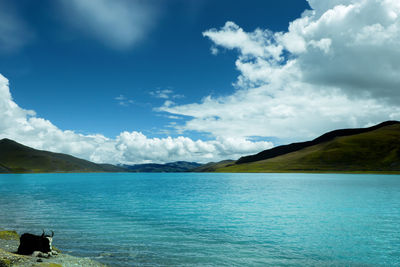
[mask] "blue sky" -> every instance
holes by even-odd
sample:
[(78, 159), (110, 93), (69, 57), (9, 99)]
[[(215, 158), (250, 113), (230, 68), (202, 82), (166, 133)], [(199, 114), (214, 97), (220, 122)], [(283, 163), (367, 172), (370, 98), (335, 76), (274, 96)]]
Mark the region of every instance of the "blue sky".
[(239, 157), (289, 142), (309, 140), (332, 129), (369, 126), (383, 121), (400, 119), (400, 50), (400, 6), (397, 0), (313, 0), (249, 1), (203, 0), (41, 0), (0, 0), (0, 138), (6, 137), (36, 148), (66, 153), (97, 162), (121, 163), (166, 162), (178, 160), (205, 162)]
[[(143, 38), (123, 47), (108, 43), (108, 39), (114, 36), (104, 36), (97, 38), (81, 28), (69, 23), (73, 18), (85, 24), (84, 20), (55, 1), (3, 1), (2, 5), (14, 10), (21, 21), (29, 27), (32, 37), (21, 47), (0, 54), (0, 70), (11, 82), (12, 93), (15, 100), (22, 107), (35, 110), (39, 116), (46, 118), (62, 129), (73, 129), (78, 132), (87, 133), (101, 133), (109, 137), (114, 137), (122, 131), (138, 130), (150, 136), (160, 136), (170, 121), (163, 113), (152, 111), (157, 107), (162, 105), (165, 99), (152, 96), (151, 92), (166, 90), (174, 91), (171, 95), (181, 95), (174, 100), (178, 103), (189, 103), (199, 101), (208, 94), (219, 95), (229, 94), (235, 89), (231, 86), (238, 74), (233, 65), (236, 58), (235, 54), (225, 50), (216, 57), (210, 53), (210, 41), (202, 36), (202, 32), (211, 28), (223, 26), (225, 22), (231, 20), (239, 23), (247, 30), (251, 31), (258, 27), (267, 27), (273, 30), (285, 30), (288, 26), (288, 22), (298, 17), (309, 5), (304, 1), (221, 1), (204, 0), (196, 1), (170, 0), (166, 1), (151, 1), (151, 8), (156, 10), (151, 20), (154, 25), (145, 30)], [(121, 95), (126, 98), (125, 105), (118, 105), (116, 98)], [(188, 137), (197, 134), (188, 132)], [(172, 130), (171, 135), (177, 135)]]

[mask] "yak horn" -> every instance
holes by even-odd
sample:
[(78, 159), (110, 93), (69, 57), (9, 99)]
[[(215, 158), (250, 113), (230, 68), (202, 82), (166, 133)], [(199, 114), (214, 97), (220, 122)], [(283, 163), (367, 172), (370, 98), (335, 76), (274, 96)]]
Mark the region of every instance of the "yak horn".
[(52, 234), (51, 237), (55, 236), (54, 235), (54, 231), (51, 231)]

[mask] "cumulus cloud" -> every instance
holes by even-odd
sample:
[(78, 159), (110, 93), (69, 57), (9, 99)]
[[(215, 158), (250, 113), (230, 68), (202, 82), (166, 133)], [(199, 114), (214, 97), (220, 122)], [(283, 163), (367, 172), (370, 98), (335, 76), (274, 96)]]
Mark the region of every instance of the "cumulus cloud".
[(224, 136), (246, 137), (251, 136), (277, 137), (291, 139), (307, 139), (336, 128), (353, 127), (361, 127), (390, 119), (400, 119), (400, 48), (400, 3), (396, 0), (364, 0), (360, 1), (342, 0), (332, 0), (326, 1), (308, 0), (312, 10), (305, 11), (301, 17), (291, 22), (287, 32), (273, 32), (269, 30), (257, 29), (252, 32), (246, 32), (233, 22), (227, 22), (222, 28), (207, 30), (202, 34), (213, 42), (212, 47), (216, 46), (237, 51), (239, 56), (235, 64), (240, 74), (235, 84), (236, 90), (232, 95), (224, 97), (206, 97), (199, 103), (180, 105), (165, 105), (159, 109), (177, 115), (192, 116), (185, 124), (177, 126), (180, 131), (191, 130), (207, 132), (219, 137)]
[(143, 39), (152, 27), (157, 15), (154, 7), (150, 5), (149, 1), (131, 0), (61, 0), (65, 9), (65, 13), (69, 21), (73, 26), (102, 41), (106, 44), (119, 49), (124, 49), (130, 47)]
[[(2, 116), (0, 120), (0, 138), (9, 138), (35, 148), (70, 154), (82, 158), (97, 162), (118, 163), (128, 164), (150, 162), (169, 162), (179, 160), (185, 160), (203, 162), (214, 161), (229, 158), (237, 158), (243, 155), (254, 153), (272, 146), (270, 142), (252, 142), (242, 138), (223, 138), (207, 141), (195, 140), (185, 137), (150, 138), (139, 132), (123, 132), (113, 139), (104, 136), (100, 134), (88, 135), (80, 134), (70, 130), (61, 130), (49, 121), (42, 118), (37, 117), (34, 111), (23, 109), (14, 102), (10, 93), (8, 80), (0, 74), (0, 112)], [(125, 96), (119, 96), (119, 100), (126, 100)]]
[[(357, 94), (364, 93), (371, 94), (373, 98), (386, 98), (395, 102), (400, 102), (400, 78), (398, 74), (400, 69), (400, 18), (400, 5), (398, 1), (386, 0), (388, 1), (367, 0), (369, 1), (343, 1), (343, 4), (335, 6), (320, 15), (308, 16), (291, 23), (288, 33), (281, 35), (284, 43), (286, 38), (294, 35), (299, 36), (306, 45), (306, 50), (298, 52), (289, 49), (289, 51), (298, 57), (297, 63), (302, 70), (305, 81), (318, 85), (322, 84), (340, 88), (348, 94)], [(310, 1), (310, 5), (319, 9), (328, 4), (313, 3), (317, 1)]]
[(116, 139), (117, 149), (121, 151), (123, 158), (132, 159), (139, 158), (143, 162), (163, 162), (175, 160), (189, 160), (193, 161), (206, 162), (230, 158), (235, 158), (264, 149), (272, 147), (272, 144), (268, 142), (253, 142), (240, 138), (232, 138), (220, 139), (209, 141), (205, 141), (199, 140), (195, 141), (189, 138), (180, 136), (176, 138), (166, 137), (168, 138), (149, 138), (138, 132), (123, 132)]

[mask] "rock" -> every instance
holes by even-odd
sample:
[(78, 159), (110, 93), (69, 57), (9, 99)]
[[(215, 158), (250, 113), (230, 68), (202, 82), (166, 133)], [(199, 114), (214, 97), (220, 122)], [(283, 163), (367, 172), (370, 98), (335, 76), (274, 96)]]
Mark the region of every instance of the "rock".
[(51, 256), (55, 256), (59, 254), (56, 250), (52, 250), (50, 253)]
[(48, 258), (50, 257), (50, 254), (48, 253), (44, 253), (40, 251), (34, 251), (31, 256), (33, 257)]
[[(52, 247), (52, 251), (54, 252), (61, 253), (62, 251), (54, 246), (53, 244)], [(55, 255), (57, 255), (56, 253)]]
[(11, 266), (11, 261), (8, 259), (6, 259), (0, 258), (0, 267), (7, 267)]
[(28, 258), (25, 256), (17, 255), (4, 250), (0, 248), (0, 267), (6, 267), (13, 266), (14, 264), (22, 262), (26, 260)]

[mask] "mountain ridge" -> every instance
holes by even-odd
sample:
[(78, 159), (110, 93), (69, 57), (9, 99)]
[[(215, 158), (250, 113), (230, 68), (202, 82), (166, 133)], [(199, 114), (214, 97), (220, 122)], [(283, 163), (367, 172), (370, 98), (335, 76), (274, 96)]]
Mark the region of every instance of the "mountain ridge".
[[(369, 173), (400, 173), (400, 123), (396, 121), (388, 121), (369, 128), (336, 130), (325, 134), (313, 140), (317, 140), (314, 145), (309, 145), (302, 148), (277, 155), (278, 156), (271, 156), (271, 150), (263, 151), (255, 155), (270, 156), (266, 158), (249, 162), (234, 163), (215, 168), (214, 171), (219, 172), (329, 172), (333, 173), (338, 172)], [(293, 149), (289, 144), (277, 151), (281, 152), (288, 146)], [(302, 144), (310, 144), (311, 141), (299, 143)], [(246, 159), (255, 159), (249, 157)], [(340, 132), (340, 136), (336, 134)]]
[(186, 172), (190, 171), (195, 168), (202, 166), (203, 165), (195, 162), (179, 161), (175, 161), (177, 162), (172, 162), (163, 164), (153, 163), (142, 164), (126, 165), (120, 165), (123, 167), (127, 169), (131, 172)]
[(300, 142), (276, 147), (253, 155), (242, 157), (238, 160), (225, 160), (220, 162), (204, 164), (181, 161), (162, 164), (151, 163), (147, 164), (123, 165), (99, 164), (74, 157), (70, 155), (34, 149), (6, 138), (0, 140), (0, 173), (35, 173), (58, 172), (383, 172), (381, 171), (400, 173), (400, 121), (387, 121), (368, 128), (341, 129), (328, 132), (310, 141)]
[(122, 172), (127, 171), (120, 167), (108, 164), (98, 164), (66, 154), (34, 149), (7, 138), (5, 138), (0, 140), (0, 173), (35, 173), (58, 172)]
[(371, 127), (365, 128), (358, 128), (340, 129), (331, 131), (324, 134), (310, 141), (292, 143), (287, 145), (283, 145), (262, 151), (256, 154), (242, 157), (237, 160), (235, 164), (240, 164), (253, 162), (257, 161), (264, 160), (300, 150), (308, 147), (332, 140), (335, 138), (345, 136), (349, 136), (368, 132), (376, 130), (380, 128), (396, 124), (400, 124), (400, 121), (386, 121)]

